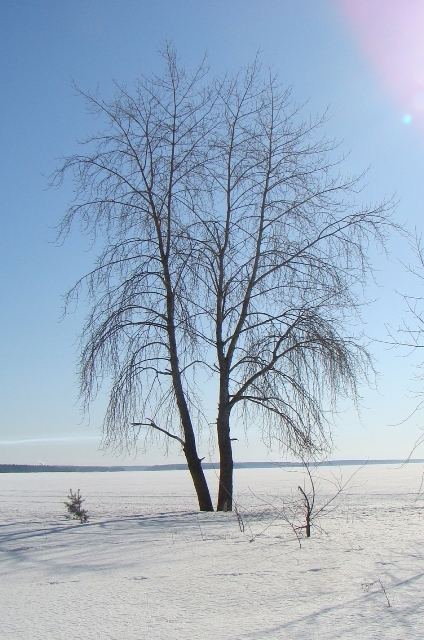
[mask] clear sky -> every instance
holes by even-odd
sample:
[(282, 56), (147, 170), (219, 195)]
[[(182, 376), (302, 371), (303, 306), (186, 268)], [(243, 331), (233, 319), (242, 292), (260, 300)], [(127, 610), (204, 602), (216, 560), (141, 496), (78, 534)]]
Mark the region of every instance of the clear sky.
[[(346, 168), (354, 172), (369, 167), (363, 199), (376, 202), (394, 193), (399, 200), (397, 219), (423, 231), (424, 197), (424, 4), (419, 0), (123, 0), (0, 0), (0, 58), (1, 80), (0, 109), (0, 409), (0, 463), (119, 464), (124, 460), (98, 452), (104, 398), (93, 407), (90, 423), (79, 414), (75, 381), (76, 337), (84, 316), (84, 306), (60, 322), (61, 296), (90, 266), (94, 258), (85, 240), (75, 232), (61, 248), (53, 244), (54, 230), (71, 196), (70, 185), (58, 191), (46, 189), (48, 176), (57, 165), (57, 158), (75, 152), (78, 140), (97, 127), (72, 88), (72, 80), (84, 91), (99, 88), (104, 97), (111, 95), (113, 79), (130, 84), (136, 75), (158, 69), (157, 47), (167, 38), (173, 40), (185, 66), (194, 66), (207, 50), (212, 72), (236, 71), (261, 51), (261, 60), (279, 71), (282, 83), (293, 86), (293, 95), (315, 115), (329, 107), (328, 136), (342, 140), (342, 149), (350, 152)], [(334, 458), (396, 458), (406, 456), (421, 433), (422, 414), (397, 427), (417, 403), (408, 390), (421, 388), (412, 381), (414, 356), (406, 358), (377, 344), (373, 347), (380, 375), (378, 392), (365, 391), (361, 422), (348, 406), (340, 417), (336, 431)], [(395, 290), (421, 295), (420, 282), (408, 275), (402, 264), (414, 261), (405, 241), (395, 237), (391, 243), (391, 260), (375, 255), (378, 284), (368, 292), (373, 301), (364, 313), (368, 335), (385, 339), (385, 322), (396, 326), (402, 321), (404, 305)], [(237, 460), (263, 460), (267, 454), (254, 432), (249, 434), (248, 448), (243, 438), (234, 446)], [(145, 453), (140, 451), (135, 460), (141, 464), (181, 461), (177, 447), (164, 460), (163, 449), (154, 447)], [(205, 436), (199, 452), (208, 457), (208, 440)], [(133, 464), (134, 455), (124, 459)], [(415, 454), (424, 457), (424, 449)]]

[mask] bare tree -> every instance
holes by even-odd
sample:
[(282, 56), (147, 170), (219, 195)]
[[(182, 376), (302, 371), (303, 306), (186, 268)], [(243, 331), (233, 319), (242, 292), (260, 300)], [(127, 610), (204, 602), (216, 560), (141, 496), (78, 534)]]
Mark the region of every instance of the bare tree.
[[(424, 309), (423, 305), (424, 295), (415, 295), (401, 294), (406, 306), (406, 316), (401, 326), (396, 329), (391, 326), (387, 326), (388, 336), (388, 340), (383, 341), (393, 347), (403, 349), (406, 356), (410, 356), (414, 352), (418, 353), (424, 349)], [(415, 257), (415, 266), (404, 265), (409, 273), (410, 273), (418, 279), (418, 283), (424, 280), (424, 248), (422, 236), (417, 233), (411, 239), (411, 246), (412, 252)], [(422, 386), (424, 375), (421, 370), (423, 367), (423, 362), (418, 362), (416, 372), (413, 378), (414, 383), (418, 383), (418, 389), (411, 390), (417, 400), (416, 406), (410, 415), (406, 416), (405, 422), (418, 411), (422, 409), (424, 405)], [(416, 449), (420, 447), (424, 441), (424, 434), (421, 434), (414, 444), (405, 462), (409, 461)]]
[[(302, 460), (304, 476), (303, 487), (298, 485), (299, 494), (283, 500), (281, 505), (276, 504), (275, 500), (271, 500), (252, 494), (263, 503), (270, 507), (273, 512), (270, 522), (260, 532), (250, 536), (251, 542), (261, 535), (280, 518), (289, 525), (296, 537), (300, 547), (302, 537), (310, 538), (313, 526), (322, 532), (324, 530), (318, 525), (320, 518), (324, 515), (329, 515), (340, 508), (342, 503), (349, 495), (349, 491), (352, 487), (352, 481), (356, 474), (363, 469), (366, 463), (360, 466), (344, 481), (340, 468), (339, 475), (332, 474), (333, 480), (327, 480), (333, 488), (322, 493), (320, 485), (323, 478), (318, 475), (317, 470), (320, 463), (311, 465), (307, 461)], [(244, 533), (244, 520), (237, 506), (235, 510), (240, 530)]]
[[(333, 476), (333, 481), (330, 481), (334, 488), (334, 492), (317, 508), (316, 503), (317, 494), (316, 487), (316, 466), (311, 469), (310, 465), (304, 460), (303, 465), (306, 472), (309, 483), (309, 487), (299, 485), (298, 490), (301, 496), (300, 502), (293, 501), (289, 507), (292, 515), (290, 519), (286, 511), (288, 505), (284, 505), (283, 510), (286, 519), (291, 525), (296, 534), (304, 530), (306, 538), (311, 537), (311, 532), (312, 526), (317, 525), (317, 520), (325, 513), (326, 515), (339, 508), (341, 503), (347, 496), (346, 490), (357, 473), (364, 468), (365, 464), (360, 466), (352, 473), (348, 479), (344, 481), (340, 470), (340, 477)], [(296, 519), (299, 511), (303, 512), (304, 524), (296, 524)]]
[(111, 379), (110, 399), (104, 423), (104, 445), (130, 446), (136, 442), (140, 428), (178, 440), (184, 451), (202, 510), (212, 510), (212, 503), (198, 454), (196, 436), (207, 423), (202, 394), (199, 371), (216, 377), (218, 387), (216, 429), (220, 460), (218, 510), (232, 510), (233, 478), (231, 415), (236, 408), (240, 418), (263, 429), (263, 439), (307, 457), (319, 456), (331, 446), (331, 423), (340, 395), (358, 400), (358, 385), (370, 372), (370, 357), (361, 339), (353, 335), (352, 322), (359, 319), (363, 286), (370, 269), (367, 252), (370, 241), (382, 242), (390, 225), (390, 202), (363, 208), (354, 203), (360, 179), (339, 174), (341, 160), (333, 159), (336, 146), (320, 135), (324, 119), (305, 120), (274, 76), (264, 75), (258, 62), (234, 78), (207, 81), (204, 63), (192, 76), (179, 67), (173, 48), (165, 49), (166, 70), (163, 76), (137, 80), (133, 94), (121, 86), (110, 103), (86, 94), (89, 107), (106, 121), (106, 128), (87, 141), (89, 152), (67, 158), (53, 179), (57, 184), (70, 169), (77, 186), (76, 199), (61, 224), (60, 235), (65, 235), (77, 216), (84, 232), (106, 239), (95, 268), (68, 293), (67, 304), (87, 285), (91, 306), (82, 335), (79, 375), (81, 396), (88, 407), (106, 377)]
[[(54, 179), (60, 181), (66, 171), (72, 170), (77, 188), (76, 200), (63, 220), (60, 235), (66, 234), (76, 216), (80, 218), (82, 229), (94, 238), (103, 233), (105, 245), (94, 270), (77, 283), (67, 296), (66, 306), (78, 296), (82, 285), (86, 283), (92, 308), (82, 332), (79, 380), (81, 396), (86, 408), (96, 395), (104, 378), (109, 376), (112, 381), (109, 403), (104, 423), (104, 445), (118, 446), (135, 444), (138, 431), (131, 427), (135, 415), (142, 415), (141, 423), (181, 442), (202, 510), (214, 510), (198, 453), (192, 415), (192, 395), (188, 374), (203, 350), (196, 333), (196, 316), (192, 314), (192, 288), (190, 262), (193, 250), (190, 234), (190, 210), (198, 198), (199, 185), (205, 176), (208, 145), (207, 140), (213, 125), (212, 111), (214, 104), (212, 92), (201, 87), (206, 70), (203, 63), (191, 77), (177, 67), (175, 54), (169, 49), (164, 53), (167, 65), (164, 77), (138, 81), (133, 96), (123, 87), (117, 87), (115, 98), (109, 103), (85, 94), (90, 110), (106, 119), (106, 129), (85, 142), (90, 148), (89, 153), (68, 157)], [(180, 420), (181, 434), (173, 432), (175, 412)]]
[(219, 376), (217, 432), (220, 455), (220, 476), (218, 509), (231, 509), (233, 468), (230, 414), (239, 405), (245, 421), (262, 426), (266, 440), (275, 440), (298, 455), (321, 455), (330, 445), (329, 421), (340, 395), (348, 395), (358, 400), (358, 381), (366, 377), (370, 362), (369, 354), (360, 341), (347, 331), (360, 308), (360, 288), (371, 268), (366, 254), (371, 237), (381, 242), (389, 224), (389, 204), (359, 209), (351, 201), (358, 186), (358, 178), (340, 176), (339, 163), (329, 160), (335, 145), (319, 136), (323, 120), (301, 121), (298, 107), (292, 105), (289, 91), (282, 91), (274, 77), (263, 80), (256, 64), (220, 87), (220, 116), (218, 129), (214, 131), (214, 156), (211, 162), (211, 190), (213, 207), (197, 212), (199, 256), (197, 262), (199, 295), (203, 295), (204, 324), (210, 331), (200, 333), (202, 342), (208, 342), (217, 351), (209, 367)]
[[(424, 296), (421, 295), (415, 296), (404, 294), (402, 296), (406, 304), (406, 310), (411, 321), (405, 320), (402, 326), (395, 331), (392, 327), (388, 327), (390, 339), (389, 345), (395, 346), (406, 347), (413, 350), (424, 348), (424, 319), (423, 302)], [(412, 240), (411, 246), (413, 254), (416, 259), (416, 266), (405, 265), (407, 271), (420, 280), (424, 281), (424, 248), (422, 236), (416, 233)]]

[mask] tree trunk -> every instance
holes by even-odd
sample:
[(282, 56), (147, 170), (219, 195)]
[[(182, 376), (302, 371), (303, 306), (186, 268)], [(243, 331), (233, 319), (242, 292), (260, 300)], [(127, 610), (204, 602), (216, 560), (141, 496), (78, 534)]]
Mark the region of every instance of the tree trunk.
[(306, 532), (306, 536), (308, 539), (311, 535), (311, 531), (310, 518), (309, 512), (306, 516), (306, 528), (305, 526)]
[(195, 447), (192, 447), (186, 443), (184, 447), (184, 451), (188, 466), (194, 485), (198, 500), (200, 511), (214, 511), (214, 510), (210, 494), (202, 466)]
[(228, 409), (219, 413), (217, 423), (218, 442), (220, 455), (220, 471), (218, 497), (217, 511), (232, 511), (233, 501), (233, 467), (232, 444), (230, 437), (230, 428), (229, 421), (230, 415)]
[(184, 444), (183, 448), (191, 476), (193, 481), (199, 504), (200, 511), (214, 511), (209, 490), (201, 463), (197, 453), (195, 434), (183, 388), (178, 358), (178, 353), (175, 328), (174, 315), (174, 294), (171, 287), (168, 265), (164, 257), (164, 270), (168, 287), (167, 294), (167, 318), (169, 345), (170, 361), (174, 391), (181, 421), (184, 433)]

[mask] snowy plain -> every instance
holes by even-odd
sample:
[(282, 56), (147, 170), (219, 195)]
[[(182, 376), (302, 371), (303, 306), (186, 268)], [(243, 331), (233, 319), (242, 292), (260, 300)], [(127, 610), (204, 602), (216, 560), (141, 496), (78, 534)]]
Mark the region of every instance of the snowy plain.
[[(370, 465), (358, 470), (348, 487), (320, 516), (310, 538), (298, 541), (282, 512), (299, 494), (296, 486), (308, 487), (302, 470), (276, 469), (235, 470), (236, 501), (245, 528), (243, 533), (235, 513), (199, 513), (187, 471), (0, 474), (0, 637), (5, 640), (71, 639), (126, 640), (329, 639), (422, 639), (424, 635), (424, 500), (421, 494), (422, 464)], [(315, 471), (318, 509), (336, 490), (333, 483), (347, 480), (357, 467), (320, 467)], [(66, 521), (64, 502), (70, 488), (81, 489), (90, 518), (88, 524)], [(215, 496), (218, 482), (214, 470), (206, 471)]]

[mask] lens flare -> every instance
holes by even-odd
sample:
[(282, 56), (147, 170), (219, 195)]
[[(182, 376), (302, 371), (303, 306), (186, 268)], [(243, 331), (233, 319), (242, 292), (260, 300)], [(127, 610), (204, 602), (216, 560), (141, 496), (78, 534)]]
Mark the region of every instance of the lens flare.
[(400, 110), (405, 114), (401, 120), (406, 124), (413, 122), (424, 128), (424, 0), (338, 0), (358, 40), (362, 50), (377, 76), (381, 84), (395, 100)]

